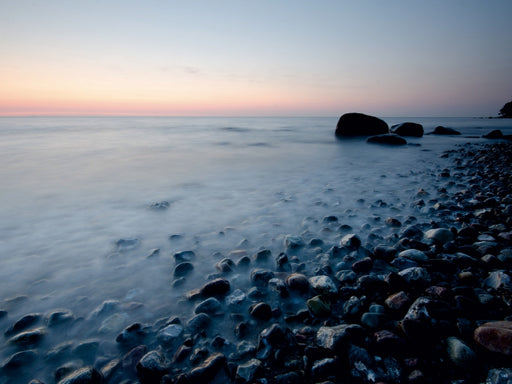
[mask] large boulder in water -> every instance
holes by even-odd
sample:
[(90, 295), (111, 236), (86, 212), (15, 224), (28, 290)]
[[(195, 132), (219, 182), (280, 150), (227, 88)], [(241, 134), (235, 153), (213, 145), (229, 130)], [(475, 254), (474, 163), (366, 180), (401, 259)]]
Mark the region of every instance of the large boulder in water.
[(404, 123), (398, 124), (393, 126), (392, 129), (392, 133), (396, 134), (400, 136), (415, 137), (422, 137), (424, 133), (423, 127), (421, 124), (410, 122), (406, 122)]
[(441, 126), (437, 126), (431, 134), (440, 135), (459, 135), (462, 134), (458, 131), (457, 131), (454, 129)]
[(368, 143), (389, 144), (387, 145), (403, 145), (407, 144), (407, 141), (403, 138), (402, 137), (395, 134), (381, 134), (383, 135), (378, 135), (369, 137), (367, 140)]
[(360, 113), (346, 113), (340, 117), (336, 128), (335, 135), (338, 137), (370, 136), (385, 134), (389, 132), (389, 128), (386, 122), (376, 117), (367, 115)]
[(501, 130), (497, 129), (499, 130), (494, 130), (485, 135), (481, 136), (484, 138), (493, 139), (500, 139), (504, 138), (504, 136)]

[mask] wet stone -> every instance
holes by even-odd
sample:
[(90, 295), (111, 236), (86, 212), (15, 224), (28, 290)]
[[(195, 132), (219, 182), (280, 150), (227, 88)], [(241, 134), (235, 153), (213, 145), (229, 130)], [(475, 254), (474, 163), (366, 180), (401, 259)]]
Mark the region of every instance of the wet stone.
[(285, 235), (285, 247), (290, 250), (297, 250), (305, 246), (305, 243), (302, 237), (298, 236), (291, 235), (287, 235), (286, 237)]
[(115, 244), (117, 251), (121, 252), (125, 252), (130, 251), (137, 248), (140, 244), (140, 240), (135, 238), (129, 238), (127, 239), (119, 239)]
[(183, 337), (184, 329), (180, 324), (170, 324), (158, 332), (156, 337), (162, 344), (169, 345), (174, 344)]
[(199, 303), (194, 309), (194, 313), (197, 314), (201, 313), (205, 313), (209, 315), (214, 315), (220, 312), (222, 308), (222, 303), (221, 305), (220, 301), (213, 297), (211, 297)]
[(235, 266), (235, 263), (229, 258), (223, 258), (223, 259), (219, 261), (216, 265), (217, 270), (218, 270), (223, 273), (228, 273), (232, 272)]
[(258, 268), (251, 271), (251, 280), (253, 285), (257, 287), (266, 287), (268, 284), (269, 280), (273, 278), (274, 277), (274, 273), (272, 271)]
[(228, 293), (230, 289), (230, 285), (229, 281), (223, 278), (217, 278), (210, 281), (203, 285), (199, 292), (202, 296), (209, 297), (216, 296), (220, 296), (224, 295)]
[(195, 258), (195, 253), (192, 251), (181, 251), (173, 254), (173, 258), (174, 258), (176, 263), (178, 264), (182, 262), (190, 262), (194, 260)]
[(18, 334), (13, 337), (9, 340), (10, 343), (15, 344), (22, 347), (26, 347), (35, 346), (39, 344), (46, 335), (46, 331), (44, 327), (40, 327), (35, 329), (25, 331)]
[(120, 343), (126, 346), (134, 346), (138, 344), (142, 344), (142, 342), (146, 336), (146, 331), (141, 323), (134, 323), (123, 330), (116, 338), (116, 342)]
[(173, 276), (176, 278), (184, 277), (185, 276), (192, 272), (194, 268), (193, 264), (189, 262), (180, 262), (174, 269)]
[(161, 378), (168, 372), (168, 368), (165, 363), (165, 358), (160, 352), (156, 351), (150, 351), (141, 358), (136, 367), (138, 376), (142, 384), (143, 383), (159, 383)]
[(74, 320), (74, 316), (72, 312), (70, 310), (64, 309), (62, 310), (55, 310), (48, 314), (47, 319), (47, 323), (48, 327), (51, 327), (59, 325)]
[(87, 368), (82, 368), (72, 372), (64, 377), (63, 379), (58, 382), (58, 384), (81, 384), (85, 383), (90, 384), (99, 384), (103, 381), (103, 377), (100, 372), (98, 372), (95, 368), (91, 367), (85, 367)]
[(302, 293), (307, 293), (309, 290), (310, 285), (308, 280), (306, 276), (302, 274), (298, 273), (292, 273), (287, 277), (286, 282), (287, 285), (290, 290), (295, 291)]
[(237, 378), (244, 380), (246, 382), (250, 382), (257, 378), (259, 373), (261, 369), (262, 364), (260, 360), (256, 359), (252, 359), (242, 364), (238, 365), (236, 373)]
[(327, 295), (332, 294), (336, 294), (338, 291), (337, 287), (330, 277), (324, 275), (320, 276), (314, 276), (309, 278), (309, 282), (312, 288), (319, 293)]
[(121, 362), (123, 369), (126, 373), (136, 375), (137, 371), (136, 367), (138, 363), (141, 359), (148, 351), (148, 347), (145, 345), (140, 345), (133, 348), (122, 357)]
[(234, 290), (230, 295), (226, 296), (225, 300), (226, 304), (230, 307), (235, 307), (239, 306), (243, 303), (244, 303), (246, 299), (246, 295), (242, 290), (238, 289)]
[(36, 324), (41, 320), (43, 315), (41, 314), (31, 313), (33, 314), (28, 314), (23, 316), (19, 319), (7, 329), (4, 333), (6, 337), (8, 337), (25, 330), (32, 326)]
[(425, 239), (426, 239), (431, 242), (438, 244), (444, 244), (454, 239), (454, 236), (451, 230), (447, 228), (435, 228), (437, 229), (432, 229), (428, 230), (424, 233)]
[(312, 314), (318, 317), (326, 317), (330, 315), (331, 311), (331, 307), (330, 303), (321, 296), (315, 296), (309, 299), (308, 299), (306, 303), (308, 308)]
[(455, 337), (449, 337), (446, 341), (446, 347), (448, 355), (451, 361), (457, 366), (464, 369), (470, 369), (477, 363), (477, 356), (473, 350), (469, 347), (462, 341)]
[(225, 356), (221, 353), (216, 353), (207, 358), (202, 364), (195, 368), (191, 370), (188, 376), (189, 380), (191, 384), (201, 384), (209, 381), (213, 379), (216, 375), (225, 365), (227, 360)]
[(373, 261), (370, 257), (366, 257), (362, 259), (357, 261), (352, 264), (352, 268), (355, 273), (366, 273), (370, 271), (372, 269), (373, 265)]
[(262, 302), (254, 304), (250, 308), (250, 315), (256, 319), (264, 321), (269, 321), (272, 317), (272, 311), (271, 306), (266, 303)]
[(492, 352), (502, 354), (508, 356), (512, 356), (512, 321), (497, 321), (486, 323), (477, 328), (474, 333), (474, 339), (477, 344)]
[(332, 327), (324, 326), (319, 328), (316, 335), (316, 343), (320, 346), (331, 350), (335, 352), (339, 352), (352, 343), (356, 343), (363, 337), (364, 333), (363, 328), (357, 324), (342, 324)]
[(17, 369), (19, 368), (23, 369), (26, 365), (30, 364), (37, 359), (38, 355), (37, 350), (24, 350), (26, 351), (21, 351), (13, 354), (4, 360), (0, 365), (0, 369), (11, 370)]
[(194, 334), (199, 333), (207, 329), (209, 326), (211, 322), (211, 317), (204, 313), (199, 313), (188, 321), (187, 324), (187, 329), (190, 333)]
[(340, 246), (355, 249), (359, 248), (362, 244), (360, 238), (355, 234), (348, 234), (344, 236), (343, 236), (340, 242)]
[(258, 252), (254, 255), (254, 258), (255, 262), (260, 263), (266, 262), (271, 259), (272, 255), (272, 253), (270, 250), (266, 249)]

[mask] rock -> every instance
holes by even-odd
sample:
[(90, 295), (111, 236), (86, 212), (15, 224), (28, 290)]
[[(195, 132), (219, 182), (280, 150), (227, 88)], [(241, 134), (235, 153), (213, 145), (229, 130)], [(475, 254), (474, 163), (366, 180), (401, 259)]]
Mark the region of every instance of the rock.
[(0, 366), (0, 369), (6, 369), (4, 370), (23, 368), (37, 359), (38, 355), (37, 350), (25, 350), (13, 354), (4, 360)]
[(78, 343), (75, 347), (71, 349), (72, 354), (82, 359), (87, 361), (89, 360), (93, 360), (96, 354), (100, 344), (98, 340), (87, 340)]
[(262, 364), (260, 360), (256, 359), (252, 359), (242, 364), (239, 364), (237, 368), (236, 374), (237, 378), (243, 379), (246, 382), (251, 382), (258, 377), (258, 373), (262, 370), (261, 369)]
[(374, 345), (377, 350), (380, 353), (387, 355), (399, 355), (404, 352), (405, 340), (394, 333), (388, 330), (381, 330), (375, 332), (373, 336), (374, 338)]
[(415, 249), (409, 249), (403, 251), (398, 254), (398, 257), (402, 257), (405, 258), (412, 260), (418, 263), (429, 261), (429, 259), (427, 255), (423, 252), (419, 250)]
[(402, 137), (398, 135), (390, 133), (386, 134), (379, 135), (373, 136), (372, 136), (367, 139), (367, 142), (370, 143), (384, 144), (393, 145), (406, 145), (407, 141)]
[(512, 278), (508, 274), (503, 271), (494, 271), (489, 273), (488, 277), (483, 281), (483, 285), (487, 287), (491, 288), (495, 290), (501, 289), (505, 289), (509, 290), (512, 289)]
[(455, 337), (448, 337), (446, 341), (446, 349), (449, 357), (452, 362), (459, 368), (471, 370), (475, 363), (477, 364), (477, 356), (474, 351), (463, 342), (459, 339)]
[(323, 326), (318, 329), (316, 336), (316, 341), (317, 345), (335, 352), (338, 352), (342, 350), (350, 344), (359, 341), (364, 335), (363, 328), (357, 324), (343, 324), (331, 327), (327, 326)]
[(206, 359), (202, 364), (195, 368), (191, 370), (188, 376), (190, 384), (201, 384), (212, 381), (217, 374), (226, 364), (227, 358), (221, 353), (215, 353)]
[(194, 313), (197, 314), (201, 313), (205, 313), (209, 315), (214, 315), (220, 312), (222, 308), (220, 301), (213, 297), (211, 297), (199, 303), (194, 309)]
[(302, 237), (298, 236), (289, 235), (285, 236), (285, 245), (287, 249), (292, 250), (297, 250), (305, 246), (305, 243)]
[(192, 251), (182, 251), (174, 253), (173, 257), (174, 257), (176, 263), (178, 264), (182, 262), (189, 262), (194, 260), (195, 258), (195, 253)]
[(338, 291), (337, 287), (330, 277), (323, 275), (321, 276), (314, 276), (309, 278), (309, 282), (312, 288), (320, 294), (329, 295), (336, 294)]
[(454, 129), (441, 126), (437, 126), (431, 134), (440, 135), (460, 135), (460, 132), (459, 132)]
[(376, 117), (367, 115), (360, 113), (346, 113), (340, 117), (336, 128), (335, 135), (338, 137), (368, 136), (370, 136), (389, 133), (389, 128), (386, 122)]
[(129, 318), (127, 313), (121, 312), (123, 313), (115, 313), (109, 316), (102, 321), (100, 326), (98, 330), (101, 333), (116, 333), (122, 330), (126, 325)]
[(260, 302), (255, 304), (251, 306), (249, 311), (251, 316), (258, 320), (267, 321), (271, 319), (272, 315), (272, 311), (271, 306), (263, 302)]
[(424, 133), (424, 130), (422, 125), (417, 123), (410, 122), (406, 122), (404, 123), (398, 124), (391, 127), (393, 133), (402, 136), (418, 137), (422, 137)]
[(291, 371), (293, 372), (288, 372), (278, 375), (275, 376), (274, 379), (275, 384), (302, 384), (303, 382), (303, 378), (296, 372)]
[(137, 364), (148, 351), (148, 347), (145, 345), (140, 345), (133, 348), (123, 356), (121, 361), (122, 367), (124, 372), (129, 374), (136, 375), (137, 373), (137, 367), (136, 369)]
[(193, 334), (199, 333), (207, 329), (209, 326), (211, 322), (211, 317), (204, 313), (199, 313), (188, 321), (187, 326), (188, 330)]
[(369, 257), (365, 257), (362, 259), (357, 261), (352, 264), (352, 270), (356, 273), (367, 273), (372, 269), (373, 265), (373, 260)]
[(274, 278), (274, 274), (272, 271), (264, 269), (257, 268), (251, 271), (251, 280), (253, 285), (257, 287), (265, 287), (267, 286), (270, 279)]
[(229, 281), (223, 278), (217, 278), (210, 281), (203, 285), (200, 289), (200, 294), (205, 297), (220, 296), (224, 295), (230, 291), (230, 285)]
[(489, 322), (482, 325), (475, 330), (474, 335), (475, 342), (479, 345), (490, 351), (508, 356), (512, 356), (512, 321), (495, 321), (493, 322)]
[(316, 296), (307, 300), (306, 304), (307, 304), (308, 308), (312, 314), (318, 317), (325, 317), (329, 316), (331, 312), (331, 308), (330, 303), (321, 296)]
[(162, 202), (157, 202), (150, 204), (149, 208), (153, 210), (165, 210), (169, 208), (170, 204), (168, 201), (160, 201)]
[(190, 273), (194, 268), (193, 264), (189, 262), (180, 262), (174, 269), (174, 270), (173, 274), (175, 278), (183, 277)]
[(311, 375), (314, 382), (318, 382), (323, 379), (325, 379), (336, 374), (339, 370), (340, 363), (337, 358), (323, 358), (325, 359), (318, 360), (313, 363), (311, 370)]
[(62, 380), (58, 381), (58, 384), (100, 384), (103, 380), (103, 376), (95, 368), (91, 367), (85, 367), (87, 368), (82, 368), (72, 372), (64, 377)]
[(497, 129), (490, 132), (485, 135), (481, 136), (484, 138), (493, 139), (500, 139), (504, 138), (504, 136), (501, 130)]
[(242, 304), (246, 299), (246, 295), (242, 290), (238, 289), (236, 289), (236, 290), (226, 297), (225, 300), (226, 304), (230, 307), (236, 307)]
[(451, 230), (447, 228), (438, 228), (434, 229), (431, 229), (426, 231), (424, 235), (426, 240), (436, 244), (441, 244), (441, 245), (453, 240), (454, 236)]
[(92, 311), (90, 316), (91, 318), (98, 317), (106, 316), (110, 314), (112, 314), (118, 310), (119, 306), (119, 301), (117, 300), (106, 300), (104, 301), (103, 301), (101, 305), (100, 305)]
[(182, 338), (184, 331), (183, 325), (178, 324), (170, 324), (158, 332), (156, 338), (163, 344), (168, 345), (172, 345), (177, 343)]
[(255, 354), (257, 350), (257, 347), (252, 343), (245, 340), (244, 340), (237, 345), (237, 352), (240, 357), (246, 357), (246, 356)]
[(293, 291), (297, 291), (300, 293), (305, 293), (309, 292), (310, 285), (309, 281), (305, 275), (298, 273), (292, 273), (287, 277), (286, 282), (287, 285), (289, 289)]
[(511, 384), (512, 382), (512, 369), (510, 368), (500, 368), (498, 369), (493, 369), (489, 370), (487, 378), (488, 379), (484, 382), (487, 384)]
[(272, 253), (270, 250), (266, 249), (265, 249), (258, 252), (254, 255), (254, 258), (255, 262), (260, 263), (268, 261), (272, 257)]
[(115, 244), (117, 251), (121, 252), (125, 252), (130, 251), (136, 248), (140, 245), (140, 240), (135, 238), (129, 238), (127, 239), (119, 239)]
[(404, 291), (400, 291), (400, 292), (390, 295), (385, 301), (386, 306), (390, 309), (399, 312), (405, 312), (409, 307), (411, 303), (411, 301), (409, 297)]
[(143, 339), (146, 337), (146, 332), (144, 328), (141, 323), (134, 323), (123, 330), (116, 338), (116, 342), (117, 342), (126, 346), (132, 347), (139, 344), (142, 344)]
[(432, 300), (426, 297), (420, 296), (413, 303), (400, 323), (400, 325), (403, 331), (410, 339), (417, 340), (422, 340), (429, 337), (432, 324), (432, 319), (428, 311), (428, 307), (432, 301)]
[(410, 267), (399, 272), (399, 275), (403, 277), (406, 282), (412, 285), (424, 285), (429, 284), (431, 280), (430, 276), (428, 272), (425, 268), (419, 267)]
[(46, 334), (46, 328), (40, 327), (34, 329), (25, 331), (18, 334), (12, 337), (9, 341), (9, 343), (15, 344), (22, 347), (28, 347), (38, 345), (42, 340)]
[(71, 311), (66, 309), (61, 309), (63, 310), (56, 310), (49, 313), (46, 319), (48, 327), (51, 327), (59, 325), (73, 320), (74, 319), (74, 315)]
[(359, 237), (355, 234), (348, 234), (344, 236), (343, 236), (340, 242), (340, 246), (352, 249), (356, 249), (360, 247), (361, 245), (361, 241)]
[(224, 258), (217, 263), (216, 262), (216, 267), (220, 272), (224, 273), (228, 273), (232, 272), (234, 267), (235, 267), (235, 263), (229, 258)]
[(4, 333), (5, 336), (8, 337), (25, 330), (39, 322), (42, 318), (42, 314), (35, 313), (31, 313), (23, 316), (19, 319), (7, 329)]
[(169, 370), (165, 363), (165, 358), (159, 351), (153, 350), (144, 355), (137, 364), (136, 368), (137, 370), (137, 374), (142, 384), (159, 383), (161, 379)]

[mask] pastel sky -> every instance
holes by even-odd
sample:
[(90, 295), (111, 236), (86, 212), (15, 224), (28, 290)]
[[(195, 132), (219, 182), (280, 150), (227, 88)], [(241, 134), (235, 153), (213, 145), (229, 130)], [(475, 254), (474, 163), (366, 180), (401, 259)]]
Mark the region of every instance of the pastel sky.
[(0, 0), (0, 115), (296, 115), (337, 116), (350, 110), (385, 116), (496, 116), (500, 108), (512, 98), (512, 0), (402, 0), (349, 1), (337, 0), (262, 0), (258, 1), (226, 0)]

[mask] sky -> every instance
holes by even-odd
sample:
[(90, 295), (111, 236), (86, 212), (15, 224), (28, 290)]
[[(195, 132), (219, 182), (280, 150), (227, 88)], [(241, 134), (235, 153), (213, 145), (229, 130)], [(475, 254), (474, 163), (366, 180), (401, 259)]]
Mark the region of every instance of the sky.
[(229, 0), (0, 0), (0, 115), (130, 115), (231, 116), (335, 116), (354, 111), (380, 116), (497, 116), (501, 107), (512, 98), (512, 0), (373, 0), (263, 0), (257, 1)]

